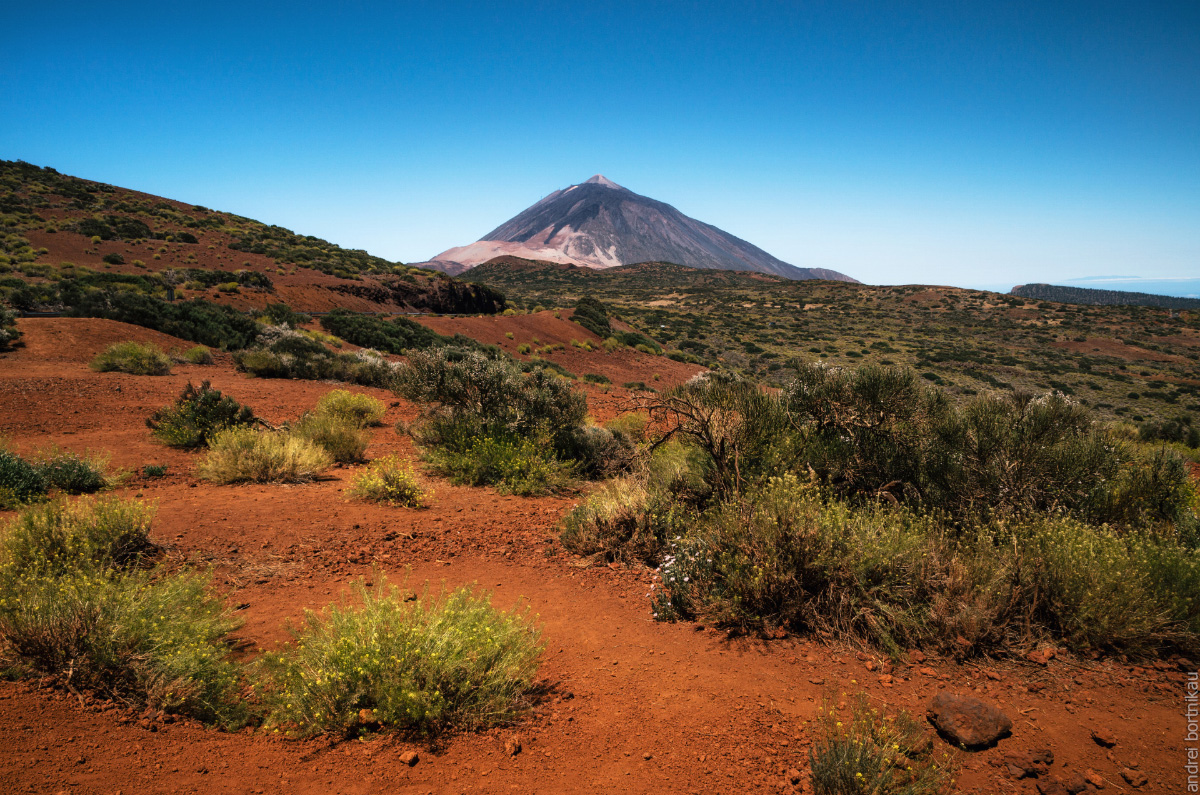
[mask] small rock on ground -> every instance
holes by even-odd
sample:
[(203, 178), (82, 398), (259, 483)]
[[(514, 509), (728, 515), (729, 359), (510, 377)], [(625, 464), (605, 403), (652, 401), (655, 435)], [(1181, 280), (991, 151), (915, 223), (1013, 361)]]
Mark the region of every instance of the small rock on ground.
[(1011, 733), (1013, 723), (1010, 718), (997, 708), (971, 696), (957, 695), (942, 690), (932, 698), (927, 709), (927, 717), (943, 737), (955, 744), (965, 748), (980, 748), (989, 747)]

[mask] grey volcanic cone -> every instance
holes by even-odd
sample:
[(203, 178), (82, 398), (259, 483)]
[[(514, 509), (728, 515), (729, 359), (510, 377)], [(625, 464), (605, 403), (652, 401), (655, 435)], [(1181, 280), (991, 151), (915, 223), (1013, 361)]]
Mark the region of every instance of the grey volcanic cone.
[(698, 268), (763, 272), (794, 279), (856, 280), (833, 270), (795, 267), (776, 258), (753, 245), (719, 229), (686, 216), (670, 205), (634, 193), (598, 174), (585, 182), (554, 192), (472, 244), (444, 251), (427, 264), (453, 273), (462, 271), (502, 255), (603, 268), (653, 261), (668, 262)]

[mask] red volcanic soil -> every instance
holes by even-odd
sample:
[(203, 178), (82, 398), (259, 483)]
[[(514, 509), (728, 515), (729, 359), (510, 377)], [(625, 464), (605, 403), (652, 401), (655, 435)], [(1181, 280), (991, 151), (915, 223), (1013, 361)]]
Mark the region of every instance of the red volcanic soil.
[[(810, 792), (808, 756), (818, 704), (864, 691), (889, 710), (905, 709), (918, 717), (938, 690), (972, 693), (1001, 707), (1014, 722), (1013, 736), (989, 751), (954, 752), (963, 763), (958, 790), (977, 793), (1035, 793), (1035, 781), (1012, 779), (1003, 757), (1049, 748), (1055, 756), (1051, 775), (1066, 780), (1090, 770), (1113, 792), (1129, 792), (1120, 768), (1135, 767), (1149, 778), (1138, 793), (1184, 792), (1183, 674), (1165, 664), (1159, 668), (1059, 657), (1039, 663), (908, 659), (905, 663), (793, 636), (774, 640), (736, 638), (692, 624), (656, 624), (647, 603), (651, 571), (602, 565), (567, 554), (558, 541), (558, 522), (578, 497), (516, 498), (430, 479), (436, 496), (425, 511), (350, 503), (343, 493), (354, 467), (332, 469), (327, 478), (307, 485), (212, 486), (193, 477), (197, 455), (158, 446), (149, 438), (143, 419), (192, 381), (205, 378), (273, 422), (297, 417), (334, 384), (246, 378), (221, 361), (212, 366), (181, 365), (168, 377), (92, 373), (85, 364), (90, 354), (114, 339), (152, 339), (171, 347), (159, 334), (103, 320), (20, 320), (26, 347), (0, 356), (0, 431), (26, 452), (54, 444), (74, 450), (102, 450), (131, 475), (117, 491), (158, 505), (153, 533), (176, 555), (214, 567), (216, 585), (246, 623), (235, 634), (251, 655), (286, 638), (285, 622), (340, 598), (353, 578), (373, 576), (373, 566), (412, 586), (478, 584), (505, 607), (523, 599), (539, 617), (546, 646), (538, 679), (544, 691), (522, 722), (506, 729), (419, 741), (386, 734), (370, 741), (288, 740), (252, 730), (232, 734), (161, 716), (141, 714), (84, 693), (78, 696), (35, 680), (0, 681), (0, 778), (5, 792), (459, 793), (464, 792)], [(426, 319), (441, 332), (461, 331), (504, 346), (538, 336), (544, 343), (587, 334), (563, 320), (538, 315), (491, 319)], [(374, 430), (368, 456), (415, 453), (391, 425), (416, 416), (416, 408), (380, 390), (362, 389), (389, 402), (386, 426)], [(673, 361), (612, 356), (611, 371), (650, 383), (653, 371), (672, 383), (689, 374)], [(158, 461), (170, 465), (166, 478), (145, 480), (139, 468)], [(605, 354), (562, 363), (601, 373)], [(1093, 730), (1110, 731), (1117, 744), (1107, 750), (1092, 739)], [(505, 741), (517, 735), (523, 744), (519, 755), (506, 754)], [(399, 757), (415, 748), (420, 760), (410, 768)]]

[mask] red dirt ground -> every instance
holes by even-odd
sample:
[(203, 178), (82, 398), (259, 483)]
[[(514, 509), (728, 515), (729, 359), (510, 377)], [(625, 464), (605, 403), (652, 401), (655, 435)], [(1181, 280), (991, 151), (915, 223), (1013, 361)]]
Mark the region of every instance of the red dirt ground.
[[(245, 622), (236, 635), (251, 648), (269, 648), (286, 637), (285, 622), (339, 598), (353, 578), (372, 575), (374, 565), (414, 587), (478, 583), (503, 607), (524, 599), (539, 616), (547, 646), (538, 678), (548, 693), (520, 724), (506, 729), (444, 738), (436, 744), (406, 742), (388, 734), (372, 741), (288, 740), (258, 732), (225, 733), (185, 721), (145, 720), (119, 706), (31, 681), (0, 682), (0, 777), (5, 792), (457, 793), (466, 792), (811, 792), (806, 768), (812, 721), (821, 700), (865, 691), (891, 709), (906, 709), (919, 716), (938, 689), (975, 693), (999, 705), (1014, 721), (1013, 736), (992, 750), (963, 754), (959, 790), (974, 793), (1036, 793), (1033, 780), (1014, 780), (997, 763), (1008, 753), (1051, 748), (1055, 777), (1093, 769), (1113, 792), (1131, 792), (1119, 768), (1136, 765), (1150, 780), (1138, 793), (1184, 792), (1183, 673), (1164, 663), (1162, 669), (1057, 657), (1045, 667), (1026, 661), (956, 663), (937, 659), (896, 665), (890, 686), (879, 680), (888, 660), (807, 639), (746, 640), (692, 625), (655, 623), (646, 602), (650, 571), (597, 565), (564, 552), (557, 539), (557, 522), (578, 498), (517, 498), (433, 480), (435, 498), (426, 510), (393, 509), (346, 501), (342, 493), (354, 468), (335, 468), (325, 480), (298, 486), (212, 486), (192, 476), (196, 455), (155, 445), (143, 424), (148, 413), (173, 399), (188, 380), (207, 379), (272, 422), (297, 417), (334, 384), (246, 379), (222, 360), (212, 366), (181, 365), (168, 377), (93, 373), (85, 362), (112, 340), (144, 338), (171, 347), (171, 339), (143, 329), (97, 320), (20, 320), (27, 347), (0, 356), (0, 431), (26, 452), (50, 446), (109, 452), (113, 466), (135, 471), (118, 491), (157, 503), (154, 534), (176, 553), (214, 566), (217, 585)], [(430, 321), (440, 331), (463, 331), (506, 346), (505, 329), (555, 342), (566, 322), (535, 317)], [(381, 390), (364, 390), (390, 403), (386, 426), (375, 430), (368, 456), (413, 450), (390, 426), (416, 415), (414, 407)], [(613, 370), (650, 383), (651, 371), (674, 383), (689, 374), (656, 357), (644, 370), (639, 359), (614, 357)], [(579, 372), (602, 372), (604, 354), (573, 350), (563, 364)], [(137, 471), (159, 461), (171, 467), (165, 478), (146, 480)], [(1118, 743), (1107, 751), (1090, 738), (1096, 728), (1110, 729)], [(503, 744), (517, 734), (524, 750), (510, 757)], [(398, 757), (414, 748), (421, 760), (409, 768)], [(799, 786), (786, 781), (792, 768), (802, 772)]]
[(1161, 362), (1173, 362), (1180, 363), (1188, 361), (1185, 357), (1162, 353), (1131, 345), (1109, 338), (1094, 338), (1081, 341), (1065, 340), (1051, 343), (1051, 347), (1058, 348), (1076, 353), (1088, 354), (1097, 353), (1101, 355), (1123, 358), (1129, 360), (1143, 360)]

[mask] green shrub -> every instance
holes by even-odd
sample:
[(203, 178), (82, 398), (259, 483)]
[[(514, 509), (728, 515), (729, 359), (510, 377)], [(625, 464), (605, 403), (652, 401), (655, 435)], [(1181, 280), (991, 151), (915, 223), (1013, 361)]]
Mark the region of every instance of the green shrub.
[(311, 442), (326, 451), (335, 463), (352, 463), (362, 461), (370, 440), (369, 433), (351, 420), (343, 416), (317, 413), (307, 413), (292, 427), (291, 432), (294, 437)]
[(262, 378), (290, 378), (292, 371), (287, 361), (282, 357), (267, 350), (258, 349), (252, 350), (238, 351), (234, 353), (234, 362), (237, 369), (250, 375)]
[(147, 478), (157, 478), (165, 476), (168, 471), (168, 465), (164, 464), (148, 464), (143, 467), (143, 475)]
[(388, 456), (374, 461), (364, 470), (354, 477), (349, 493), (351, 497), (374, 502), (381, 502), (408, 507), (422, 507), (428, 504), (433, 495), (432, 491), (421, 485), (408, 462), (399, 456)]
[(565, 548), (579, 555), (601, 554), (606, 561), (623, 560), (654, 566), (661, 562), (662, 552), (668, 540), (686, 532), (697, 518), (695, 512), (657, 492), (652, 492), (638, 479), (626, 477), (611, 480), (603, 484), (564, 518), (561, 539)]
[(334, 335), (317, 330), (304, 329), (303, 333), (313, 339), (331, 347), (340, 349), (344, 346), (344, 342), (339, 338)]
[(498, 492), (525, 496), (549, 494), (564, 491), (570, 487), (576, 473), (572, 462), (558, 461), (545, 439), (537, 440), (496, 433), (488, 435), (478, 435), (465, 444), (444, 445), (430, 449), (426, 456), (433, 470), (460, 485), (494, 485)]
[(544, 370), (567, 379), (576, 380), (576, 375), (558, 363), (544, 359), (538, 356), (532, 356), (528, 362), (521, 365), (522, 372), (532, 372), (535, 370)]
[(611, 384), (611, 379), (601, 374), (588, 373), (583, 375), (583, 380), (591, 383), (602, 384)]
[(1121, 533), (1062, 517), (990, 524), (968, 530), (904, 507), (873, 504), (855, 506), (831, 498), (788, 474), (709, 509), (687, 532), (672, 540), (661, 565), (662, 588), (654, 599), (657, 618), (698, 617), (737, 628), (793, 627), (866, 640), (893, 654), (906, 647), (934, 647), (955, 655), (1018, 650), (1032, 637), (1057, 637), (1073, 648), (1116, 650), (1140, 654), (1171, 647), (1187, 651), (1200, 647), (1200, 551), (1145, 532)]
[(0, 509), (10, 509), (24, 503), (36, 500), (44, 496), (49, 489), (49, 485), (40, 471), (35, 466), (4, 446), (0, 445)]
[(120, 699), (227, 724), (240, 723), (247, 712), (239, 696), (239, 672), (221, 641), (236, 624), (220, 601), (206, 594), (206, 578), (136, 569), (159, 549), (148, 536), (154, 510), (138, 501), (115, 498), (86, 498), (69, 503), (57, 502), (25, 510), (0, 532), (0, 660), (14, 669), (66, 677), (74, 686), (93, 689)]
[(662, 352), (661, 346), (651, 338), (638, 332), (632, 331), (627, 332), (617, 332), (613, 335), (620, 344), (630, 347), (652, 354), (657, 354)]
[(35, 466), (50, 489), (56, 489), (68, 494), (82, 494), (95, 492), (107, 487), (107, 482), (104, 473), (106, 459), (93, 455), (89, 458), (83, 458), (69, 451), (52, 450), (39, 456)]
[(115, 498), (83, 499), (72, 502), (58, 501), (26, 509), (6, 527), (0, 549), (0, 558), (3, 562), (3, 580), (8, 581), (25, 574), (58, 576), (69, 572), (90, 571), (111, 567), (127, 568), (143, 556), (157, 549), (148, 536), (154, 511), (138, 501)]
[(586, 413), (586, 397), (565, 381), (537, 367), (526, 375), (512, 360), (489, 358), (481, 352), (458, 349), (439, 348), (412, 354), (407, 365), (400, 367), (393, 389), (401, 396), (425, 406), (427, 414), (446, 414), (476, 423), (489, 433), (527, 438), (540, 434), (548, 435), (550, 443), (555, 449), (570, 442), (575, 430), (582, 426)]
[[(781, 626), (829, 627), (844, 617), (871, 617), (865, 625), (836, 627), (843, 631), (866, 636), (888, 648), (922, 639), (928, 603), (920, 570), (929, 551), (922, 521), (907, 513), (857, 514), (840, 505), (825, 506), (815, 490), (787, 474), (745, 494), (745, 498), (717, 506), (691, 535), (674, 542), (662, 568), (663, 589), (656, 609), (660, 617), (703, 616), (727, 625), (742, 627)], [(837, 616), (826, 611), (837, 607)], [(829, 599), (836, 592), (839, 602)]]
[(16, 322), (17, 316), (15, 311), (1, 304), (0, 305), (0, 351), (6, 350), (12, 347), (23, 334), (16, 327)]
[(529, 355), (531, 351), (531, 346), (527, 343), (522, 343), (517, 346), (517, 350), (518, 354), (525, 355)]
[(154, 438), (172, 447), (191, 448), (206, 446), (215, 434), (226, 428), (252, 425), (257, 422), (252, 410), (210, 386), (210, 381), (204, 380), (198, 389), (189, 382), (174, 404), (158, 409), (146, 422)]
[(104, 255), (103, 260), (105, 263), (117, 265), (124, 264), (125, 260), (121, 254), (117, 253), (111, 253)]
[(221, 602), (207, 593), (207, 578), (135, 572), (106, 576), (85, 572), (68, 572), (59, 577), (26, 574), (7, 586), (0, 597), (0, 633), (7, 661), (18, 668), (61, 677), (67, 670), (74, 687), (94, 689), (112, 697), (231, 726), (245, 722), (246, 708), (239, 696), (239, 670), (222, 641), (237, 625)]
[(736, 378), (709, 374), (693, 378), (685, 384), (662, 395), (651, 407), (652, 416), (675, 428), (674, 434), (687, 441), (689, 446), (703, 452), (709, 459), (708, 471), (711, 489), (721, 494), (741, 491), (763, 481), (767, 477), (799, 467), (793, 439), (794, 421), (776, 396), (766, 392), (753, 383)]
[(245, 426), (238, 426), (219, 431), (210, 441), (210, 448), (205, 458), (199, 464), (197, 472), (201, 478), (220, 484), (247, 482), (303, 482), (312, 480), (332, 463), (331, 455), (317, 444), (284, 431), (261, 432)]
[(383, 402), (368, 395), (337, 389), (326, 394), (317, 402), (316, 413), (343, 419), (359, 427), (377, 426), (382, 424), (382, 419), (386, 412), (386, 408)]
[(842, 709), (827, 702), (822, 708), (816, 723), (817, 737), (810, 751), (810, 770), (815, 795), (939, 795), (952, 791), (957, 763), (948, 753), (937, 754), (924, 726), (903, 710), (894, 716), (886, 716), (871, 707), (865, 696), (860, 695)]
[(578, 427), (563, 435), (558, 444), (555, 453), (560, 460), (572, 462), (576, 475), (595, 480), (619, 473), (629, 468), (634, 458), (633, 443), (619, 430), (587, 425)]
[(112, 289), (86, 291), (70, 290), (65, 286), (60, 286), (61, 302), (70, 316), (106, 318), (149, 328), (189, 341), (213, 347), (233, 350), (244, 348), (252, 343), (258, 331), (258, 325), (248, 316), (230, 307), (199, 300), (168, 302), (152, 296)]
[(1120, 535), (1105, 527), (1098, 528), (1067, 519), (1050, 519), (1019, 530), (1017, 534), (1025, 554), (1027, 570), (1045, 599), (1044, 610), (1047, 620), (1072, 648), (1146, 653), (1173, 647), (1188, 649), (1200, 648), (1200, 552), (1149, 534), (1135, 533)]
[(572, 320), (603, 339), (611, 336), (612, 331), (606, 307), (598, 300), (591, 296), (586, 295), (577, 300), (572, 316)]
[(335, 310), (319, 320), (325, 330), (352, 344), (398, 355), (410, 350), (419, 350), (446, 343), (448, 339), (414, 321), (404, 317), (398, 317), (388, 320), (379, 317), (357, 314), (342, 310)]
[(697, 356), (683, 351), (675, 350), (671, 350), (666, 353), (667, 358), (678, 362), (698, 364), (702, 361)]
[(198, 365), (211, 365), (214, 361), (211, 351), (208, 347), (202, 345), (198, 345), (182, 353), (179, 358), (188, 363)]
[(940, 389), (924, 384), (914, 371), (868, 365), (852, 370), (800, 364), (796, 378), (777, 396), (736, 378), (708, 374), (660, 396), (650, 411), (713, 458), (713, 487), (723, 494), (753, 487), (769, 474), (813, 471), (824, 485), (847, 497), (882, 497), (949, 513), (961, 521), (1031, 515), (1054, 509), (1088, 521), (1134, 527), (1187, 525), (1193, 490), (1179, 456), (1163, 451), (1136, 453), (1095, 423), (1085, 408), (1056, 392), (1039, 397), (1018, 393), (978, 395), (955, 407)]
[(311, 321), (312, 317), (294, 311), (285, 303), (268, 303), (263, 311), (263, 316), (269, 325), (286, 325), (296, 328)]
[(650, 417), (644, 412), (627, 412), (605, 423), (605, 427), (613, 431), (622, 433), (628, 438), (635, 442), (643, 442), (646, 438), (646, 433)]
[(282, 326), (266, 327), (258, 337), (259, 348), (234, 352), (235, 367), (256, 377), (320, 380), (337, 380), (369, 386), (389, 387), (394, 379), (399, 366), (386, 360), (377, 351), (365, 350), (354, 353), (333, 353), (321, 343), (304, 334)]
[(325, 731), (349, 735), (369, 724), (422, 731), (488, 727), (510, 722), (524, 710), (542, 648), (539, 634), (524, 611), (499, 612), (491, 607), (486, 594), (475, 595), (465, 588), (444, 596), (407, 601), (399, 590), (380, 576), (371, 590), (359, 581), (356, 590), (361, 606), (330, 606), (319, 614), (308, 611), (293, 643), (263, 656), (259, 689), (270, 710), (267, 722), (303, 736)]
[(139, 375), (166, 375), (171, 373), (171, 359), (153, 344), (143, 344), (135, 342), (125, 342), (111, 345), (106, 350), (95, 357), (90, 364), (91, 368), (99, 372), (121, 372)]

